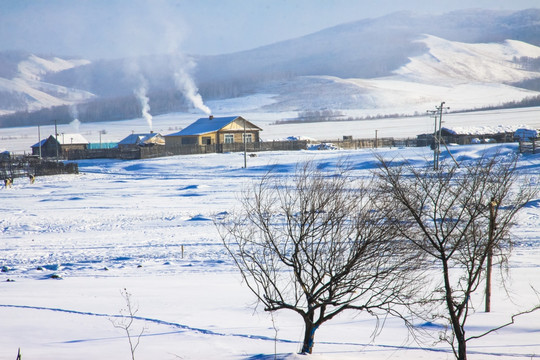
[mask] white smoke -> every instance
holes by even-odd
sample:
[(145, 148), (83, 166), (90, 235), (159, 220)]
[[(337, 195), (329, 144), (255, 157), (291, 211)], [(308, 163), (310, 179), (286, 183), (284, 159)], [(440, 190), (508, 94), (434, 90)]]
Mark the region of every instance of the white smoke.
[(133, 94), (137, 99), (141, 107), (141, 116), (146, 120), (151, 132), (153, 128), (153, 118), (150, 112), (149, 98), (147, 94), (148, 90), (148, 83), (146, 79), (143, 75), (140, 67), (136, 59), (129, 59), (125, 61), (125, 66), (124, 70), (126, 75), (134, 80), (134, 87)]
[(81, 122), (78, 119), (78, 110), (76, 105), (71, 105), (69, 108), (69, 112), (72, 119), (73, 119), (70, 123), (70, 124), (73, 128), (75, 133), (78, 133), (79, 131)]
[(76, 118), (77, 119), (75, 119), (69, 123), (73, 128), (75, 133), (78, 133), (79, 131), (81, 122)]
[(195, 63), (191, 60), (186, 60), (182, 62), (184, 66), (179, 66), (177, 71), (174, 74), (175, 85), (184, 95), (192, 104), (195, 108), (199, 109), (208, 115), (210, 115), (211, 111), (209, 107), (204, 104), (202, 97), (199, 93), (197, 88), (192, 77), (188, 72), (195, 67)]
[(146, 79), (141, 75), (139, 78), (139, 87), (134, 90), (134, 94), (137, 98), (141, 106), (141, 110), (142, 116), (147, 122), (151, 132), (153, 127), (152, 121), (153, 117), (150, 113), (149, 99), (147, 95), (147, 91), (148, 85)]

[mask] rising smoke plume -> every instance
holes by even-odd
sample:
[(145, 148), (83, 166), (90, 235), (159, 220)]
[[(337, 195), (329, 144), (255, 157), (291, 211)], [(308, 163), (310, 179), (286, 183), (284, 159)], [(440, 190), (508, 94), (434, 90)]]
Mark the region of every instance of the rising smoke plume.
[(153, 128), (152, 119), (152, 115), (150, 114), (150, 110), (149, 99), (147, 95), (147, 91), (148, 85), (146, 80), (141, 74), (139, 77), (139, 87), (134, 90), (134, 94), (137, 98), (141, 106), (141, 110), (142, 116), (147, 122), (148, 126), (151, 132)]
[(199, 93), (194, 81), (191, 75), (190, 76), (190, 71), (195, 67), (195, 63), (190, 59), (185, 59), (184, 57), (183, 61), (177, 63), (182, 64), (177, 67), (177, 70), (174, 74), (175, 85), (184, 95), (192, 104), (195, 108), (199, 109), (208, 115), (210, 115), (211, 111), (209, 107), (204, 104), (202, 97)]
[(148, 83), (142, 72), (140, 67), (136, 59), (130, 59), (126, 61), (124, 70), (127, 76), (135, 80), (133, 94), (137, 99), (141, 107), (141, 115), (146, 121), (151, 132), (153, 129), (153, 118), (150, 112), (149, 98), (147, 94), (148, 92)]
[(81, 122), (79, 121), (78, 116), (78, 110), (76, 105), (71, 105), (69, 108), (69, 112), (71, 117), (73, 120), (69, 123), (73, 128), (75, 133), (78, 133), (79, 131)]

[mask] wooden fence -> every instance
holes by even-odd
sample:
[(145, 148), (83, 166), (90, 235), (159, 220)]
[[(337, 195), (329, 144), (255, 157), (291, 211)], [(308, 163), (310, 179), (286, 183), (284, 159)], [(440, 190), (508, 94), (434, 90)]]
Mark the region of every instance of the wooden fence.
[(0, 161), (0, 179), (4, 180), (10, 178), (12, 179), (24, 177), (64, 174), (78, 174), (78, 165), (75, 163), (68, 163), (66, 164), (60, 161), (55, 161), (40, 159), (38, 157), (27, 155), (20, 155), (3, 158)]
[(359, 149), (366, 148), (389, 147), (417, 147), (417, 142), (416, 138), (403, 138), (399, 139), (391, 138), (366, 138), (364, 139), (333, 140), (326, 140), (319, 143), (331, 143), (342, 149)]
[(529, 153), (533, 154), (540, 153), (540, 140), (535, 140), (528, 142), (524, 141), (520, 141), (519, 144), (519, 152), (522, 153)]
[[(178, 155), (183, 155), (213, 153), (238, 152), (244, 151), (244, 143), (233, 143), (231, 144), (193, 145), (171, 145), (159, 146), (137, 147), (126, 149), (98, 149), (70, 150), (65, 153), (68, 160), (92, 159), (103, 158), (113, 158), (126, 160), (151, 158)], [(260, 142), (246, 143), (246, 152), (272, 151), (299, 150), (307, 148), (307, 141), (275, 141), (273, 142)]]

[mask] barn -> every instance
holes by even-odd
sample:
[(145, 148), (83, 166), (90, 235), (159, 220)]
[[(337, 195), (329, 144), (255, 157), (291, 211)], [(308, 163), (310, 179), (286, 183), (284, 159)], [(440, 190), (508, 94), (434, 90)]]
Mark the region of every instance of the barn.
[(66, 134), (62, 133), (57, 135), (57, 137), (52, 135), (31, 146), (33, 155), (45, 157), (67, 157), (67, 153), (71, 150), (84, 150), (88, 148), (89, 143), (81, 134)]
[(219, 117), (209, 116), (210, 117), (200, 118), (190, 125), (182, 130), (165, 136), (167, 146), (188, 145), (215, 145), (231, 143), (243, 143), (245, 137), (245, 142), (249, 143), (260, 141), (259, 133), (262, 129), (240, 116)]

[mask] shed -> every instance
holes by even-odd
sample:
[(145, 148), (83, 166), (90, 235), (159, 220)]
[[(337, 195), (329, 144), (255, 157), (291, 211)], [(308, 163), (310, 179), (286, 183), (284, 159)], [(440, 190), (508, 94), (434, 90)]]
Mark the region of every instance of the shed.
[(492, 125), (490, 126), (453, 127), (441, 127), (441, 136), (447, 144), (448, 143), (469, 144), (477, 141), (482, 142), (512, 142), (514, 133), (519, 126), (507, 125)]
[(118, 148), (121, 149), (141, 147), (156, 146), (165, 146), (165, 140), (163, 136), (158, 133), (151, 132), (144, 134), (131, 134), (125, 138), (121, 140), (118, 144)]
[(165, 136), (167, 145), (208, 145), (234, 143), (244, 143), (244, 137), (246, 142), (260, 142), (259, 132), (263, 130), (240, 116), (218, 117), (212, 116), (200, 118), (190, 125), (182, 130)]
[(525, 141), (529, 142), (538, 139), (538, 131), (534, 129), (526, 128), (518, 128), (514, 133), (514, 140), (517, 141)]
[(41, 157), (48, 157), (65, 156), (67, 151), (74, 150), (84, 150), (88, 148), (89, 142), (80, 134), (67, 134), (63, 133), (56, 136), (52, 135), (31, 146), (33, 155), (39, 155), (41, 150)]

